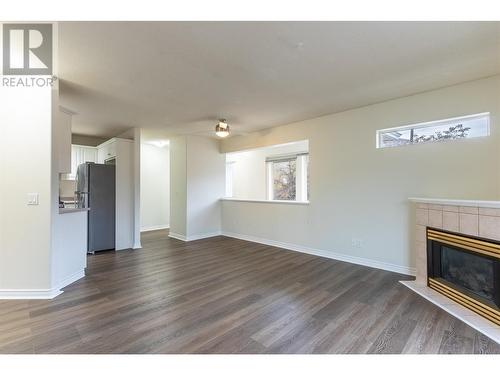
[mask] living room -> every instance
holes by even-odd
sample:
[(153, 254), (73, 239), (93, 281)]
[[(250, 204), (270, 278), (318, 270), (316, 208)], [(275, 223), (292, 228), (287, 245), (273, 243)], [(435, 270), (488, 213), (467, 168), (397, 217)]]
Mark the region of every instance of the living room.
[[(127, 17), (111, 21), (77, 21), (61, 16), (59, 21), (2, 22), (3, 66), (0, 119), (3, 128), (1, 170), (0, 354), (8, 354), (213, 354), (253, 354), (264, 361), (272, 354), (500, 354), (500, 23), (493, 19), (422, 21), (353, 20), (289, 21), (221, 19), (207, 15), (206, 19), (165, 21)], [(30, 77), (43, 77), (37, 86), (25, 84)]]

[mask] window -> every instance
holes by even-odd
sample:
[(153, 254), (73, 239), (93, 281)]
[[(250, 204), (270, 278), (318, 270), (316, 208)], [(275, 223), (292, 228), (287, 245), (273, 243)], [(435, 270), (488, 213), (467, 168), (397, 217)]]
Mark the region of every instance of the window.
[(296, 200), (296, 165), (297, 163), (296, 158), (283, 161), (276, 161), (271, 163), (272, 167), (272, 187), (273, 199), (278, 200)]
[(307, 201), (309, 197), (308, 192), (308, 154), (299, 154), (297, 155), (289, 155), (266, 158), (267, 168), (267, 196), (269, 200), (303, 201)]
[(292, 142), (225, 153), (225, 197), (234, 200), (261, 201), (276, 201), (293, 203), (298, 202), (309, 202), (309, 175), (308, 171), (309, 155), (309, 140), (301, 140)]
[(435, 121), (381, 130), (377, 130), (377, 148), (393, 147), (419, 143), (454, 140), (459, 139), (489, 136), (489, 113), (482, 113), (473, 115)]

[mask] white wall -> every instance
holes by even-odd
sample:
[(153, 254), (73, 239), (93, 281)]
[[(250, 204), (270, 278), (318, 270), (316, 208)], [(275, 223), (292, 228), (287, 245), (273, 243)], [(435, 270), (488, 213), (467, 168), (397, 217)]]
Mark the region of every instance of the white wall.
[(291, 144), (280, 145), (271, 147), (260, 148), (242, 152), (230, 153), (226, 154), (226, 162), (232, 163), (233, 175), (233, 198), (266, 200), (266, 158), (272, 156), (303, 152), (308, 152), (308, 141), (306, 141), (295, 142)]
[(83, 277), (87, 262), (87, 212), (75, 212), (63, 214), (55, 212), (53, 216), (52, 249), (52, 290), (56, 293), (60, 289)]
[(133, 176), (134, 192), (133, 197), (134, 201), (133, 208), (134, 213), (133, 232), (133, 249), (138, 249), (142, 248), (141, 241), (141, 158), (142, 132), (141, 128), (134, 128), (133, 161)]
[(186, 220), (187, 210), (187, 168), (186, 137), (184, 136), (170, 138), (170, 187), (171, 191), (170, 198), (170, 235), (185, 238), (187, 234), (187, 224)]
[(141, 143), (141, 150), (141, 228), (142, 231), (169, 227), (170, 205), (170, 157), (169, 146), (159, 147), (145, 143)]
[(171, 195), (170, 236), (185, 240), (190, 240), (219, 234), (221, 230), (221, 223), (220, 198), (224, 196), (225, 182), (225, 156), (220, 153), (217, 140), (211, 138), (196, 136), (181, 136), (170, 139), (170, 173)]
[[(7, 290), (15, 290), (48, 291), (51, 287), (51, 187), (51, 164), (52, 160), (51, 149), (51, 104), (51, 87), (37, 88), (24, 88), (0, 87), (0, 124), (2, 132), (0, 141), (0, 296)], [(27, 193), (39, 193), (39, 205), (33, 206), (27, 205)]]
[[(221, 151), (229, 152), (305, 139), (309, 139), (310, 167), (310, 204), (305, 206), (264, 203), (252, 203), (224, 201), (222, 207), (222, 228), (226, 232), (285, 243), (304, 249), (312, 249), (327, 255), (350, 257), (355, 260), (363, 260), (403, 272), (410, 271), (414, 268), (413, 230), (414, 216), (407, 198), (413, 196), (496, 200), (500, 198), (500, 144), (500, 76), (475, 81), (318, 118), (228, 139), (221, 143)], [(379, 129), (482, 112), (491, 112), (491, 137), (382, 149), (375, 149), (375, 131)], [(352, 239), (361, 239), (361, 246), (352, 246)]]
[[(85, 213), (79, 213), (63, 218), (58, 209), (59, 171), (67, 172), (70, 163), (71, 131), (71, 118), (59, 111), (59, 94), (57, 81), (52, 87), (0, 87), (0, 121), (2, 132), (0, 141), (0, 298), (51, 298), (62, 292), (59, 289), (84, 275), (86, 242)], [(57, 24), (53, 24), (54, 60), (54, 75), (57, 75)], [(27, 193), (39, 193), (39, 205), (27, 205)], [(0, 23), (0, 41), (2, 27)]]
[[(71, 144), (71, 138), (66, 135), (71, 134), (71, 116), (59, 110), (58, 92), (54, 92), (52, 103), (52, 164), (51, 179), (52, 187), (51, 191), (52, 197), (51, 213), (52, 217), (51, 258), (51, 294), (56, 295), (60, 293), (60, 289), (83, 277), (86, 265), (87, 237), (87, 212), (76, 212), (64, 214), (59, 213), (58, 201), (60, 189), (60, 172), (65, 171), (70, 167), (71, 153), (61, 154), (60, 148), (68, 149)], [(66, 166), (64, 170), (60, 168), (61, 163)]]
[[(118, 250), (134, 248), (135, 241), (135, 224), (136, 220), (135, 209), (136, 200), (135, 193), (135, 181), (134, 177), (135, 163), (134, 142), (126, 139), (117, 139), (115, 143), (116, 147), (116, 241), (115, 248)], [(138, 213), (137, 219), (140, 217)]]
[(221, 229), (221, 211), (219, 199), (224, 196), (225, 184), (225, 159), (224, 155), (220, 153), (219, 148), (218, 141), (211, 138), (195, 136), (187, 136), (187, 237), (190, 238), (202, 237), (220, 233)]

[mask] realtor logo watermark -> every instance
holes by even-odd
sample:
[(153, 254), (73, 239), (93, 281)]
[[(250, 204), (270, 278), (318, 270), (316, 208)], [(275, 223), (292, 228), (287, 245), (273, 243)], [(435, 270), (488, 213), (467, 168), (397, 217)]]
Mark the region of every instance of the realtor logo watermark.
[[(54, 79), (52, 76), (53, 71), (53, 31), (52, 24), (4, 24), (2, 29), (3, 33), (2, 43), (3, 59), (2, 65), (3, 71), (2, 81), (2, 86), (11, 87), (44, 87), (53, 83)], [(41, 76), (50, 76), (52, 77), (39, 77)]]

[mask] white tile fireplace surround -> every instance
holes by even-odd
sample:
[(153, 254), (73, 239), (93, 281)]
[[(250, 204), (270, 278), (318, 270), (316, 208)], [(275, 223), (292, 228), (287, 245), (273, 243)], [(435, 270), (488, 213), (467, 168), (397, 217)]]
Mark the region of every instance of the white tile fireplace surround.
[(460, 234), (479, 237), (486, 239), (500, 241), (500, 201), (451, 200), (447, 199), (413, 198), (408, 199), (415, 204), (416, 220), (415, 238), (416, 242), (416, 281), (402, 281), (403, 284), (428, 300), (489, 337), (500, 344), (500, 326), (487, 319), (427, 286), (427, 227), (443, 230)]

